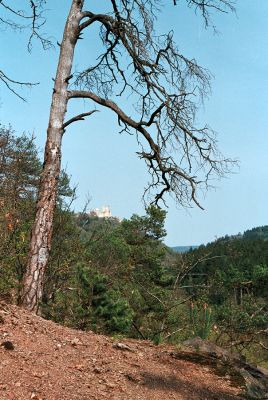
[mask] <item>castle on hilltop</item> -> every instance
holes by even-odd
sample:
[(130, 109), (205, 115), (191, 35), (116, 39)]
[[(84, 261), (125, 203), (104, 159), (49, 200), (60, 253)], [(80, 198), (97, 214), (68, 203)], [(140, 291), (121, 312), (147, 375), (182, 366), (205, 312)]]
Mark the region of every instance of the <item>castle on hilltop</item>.
[(99, 218), (111, 218), (112, 216), (111, 211), (109, 206), (103, 206), (101, 209), (97, 208), (90, 210), (88, 214), (90, 215), (88, 216), (95, 216)]

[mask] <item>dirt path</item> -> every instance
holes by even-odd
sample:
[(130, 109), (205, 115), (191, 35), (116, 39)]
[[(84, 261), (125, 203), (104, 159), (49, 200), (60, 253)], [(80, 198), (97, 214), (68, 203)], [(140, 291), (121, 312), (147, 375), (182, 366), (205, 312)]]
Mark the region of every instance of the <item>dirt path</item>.
[[(0, 304), (0, 362), (0, 400), (22, 400), (26, 399), (41, 400), (146, 400), (167, 400), (171, 399), (182, 400), (239, 400), (242, 392), (240, 388), (232, 386), (228, 376), (219, 378), (211, 369), (193, 363), (174, 359), (169, 355), (165, 346), (154, 346), (148, 342), (129, 340), (121, 342), (127, 349), (115, 347), (118, 342), (108, 337), (73, 330), (42, 319), (16, 307)], [(8, 349), (13, 343), (14, 349)]]

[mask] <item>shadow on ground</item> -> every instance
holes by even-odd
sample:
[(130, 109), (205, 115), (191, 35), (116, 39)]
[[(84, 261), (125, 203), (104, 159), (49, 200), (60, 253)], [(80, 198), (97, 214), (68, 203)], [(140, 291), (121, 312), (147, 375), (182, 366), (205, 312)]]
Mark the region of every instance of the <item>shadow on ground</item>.
[(191, 400), (196, 400), (200, 399), (204, 400), (208, 398), (218, 400), (242, 400), (243, 398), (236, 395), (231, 395), (220, 389), (220, 384), (218, 388), (212, 387), (201, 386), (199, 382), (195, 384), (192, 381), (190, 385), (183, 380), (172, 374), (167, 376), (160, 375), (147, 372), (143, 372), (141, 376), (142, 376), (142, 384), (149, 389), (154, 390), (160, 390), (169, 392), (173, 392), (181, 395), (184, 399)]

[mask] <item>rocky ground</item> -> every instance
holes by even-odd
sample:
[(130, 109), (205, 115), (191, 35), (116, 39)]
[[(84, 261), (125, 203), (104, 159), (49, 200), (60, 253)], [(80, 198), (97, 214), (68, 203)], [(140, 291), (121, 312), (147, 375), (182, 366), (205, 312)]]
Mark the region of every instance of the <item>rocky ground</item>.
[(237, 400), (242, 399), (243, 390), (232, 382), (230, 375), (218, 376), (212, 368), (187, 361), (176, 359), (171, 356), (171, 348), (166, 346), (154, 346), (150, 342), (129, 340), (119, 341), (108, 337), (97, 335), (91, 332), (83, 332), (67, 328), (33, 315), (19, 308), (0, 303), (0, 400), (24, 400), (28, 399), (39, 400), (138, 400), (167, 400), (171, 399), (182, 400)]

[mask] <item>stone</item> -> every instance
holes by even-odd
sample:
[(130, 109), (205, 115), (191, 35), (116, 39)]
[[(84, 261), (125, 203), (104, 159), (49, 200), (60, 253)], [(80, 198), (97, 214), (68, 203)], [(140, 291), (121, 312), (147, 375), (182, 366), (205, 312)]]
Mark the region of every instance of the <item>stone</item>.
[(12, 342), (10, 341), (5, 341), (1, 343), (1, 346), (5, 348), (7, 350), (14, 350), (15, 348)]

